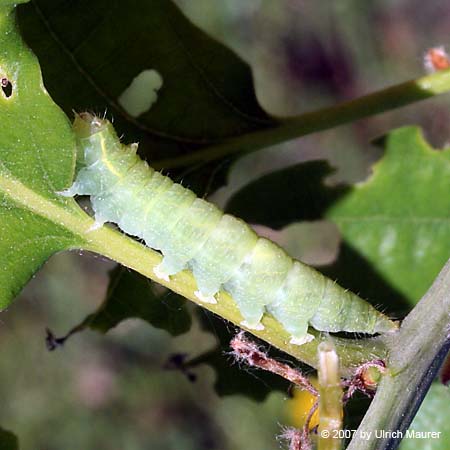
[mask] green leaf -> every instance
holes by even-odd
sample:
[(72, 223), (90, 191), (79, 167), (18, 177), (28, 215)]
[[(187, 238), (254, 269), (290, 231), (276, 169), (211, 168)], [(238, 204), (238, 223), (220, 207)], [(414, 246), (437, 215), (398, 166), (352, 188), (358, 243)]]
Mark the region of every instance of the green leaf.
[(106, 333), (120, 322), (129, 318), (141, 318), (154, 327), (164, 329), (174, 336), (179, 335), (189, 330), (191, 323), (191, 318), (184, 305), (185, 299), (176, 294), (156, 285), (138, 273), (119, 266), (110, 272), (110, 283), (104, 302), (96, 311), (85, 318), (82, 323), (73, 328), (69, 335), (88, 327), (102, 333)]
[(447, 450), (450, 446), (450, 429), (448, 425), (448, 420), (450, 413), (450, 392), (448, 387), (438, 383), (434, 383), (431, 387), (425, 399), (411, 425), (408, 431), (410, 433), (414, 431), (419, 433), (436, 432), (435, 437), (430, 436), (426, 438), (415, 437), (417, 438), (407, 437), (406, 432), (399, 450), (414, 450), (418, 448), (423, 448), (429, 450)]
[(17, 437), (12, 433), (8, 431), (1, 428), (0, 429), (0, 450), (17, 450), (19, 449), (19, 445)]
[(450, 255), (450, 149), (439, 151), (432, 149), (424, 140), (418, 128), (408, 127), (391, 132), (385, 139), (386, 149), (384, 155), (373, 168), (373, 173), (366, 182), (357, 184), (331, 207), (326, 216), (337, 224), (347, 245), (363, 257), (382, 278), (412, 303), (417, 302), (431, 284)]
[[(73, 199), (66, 199), (55, 193), (70, 185), (73, 175), (75, 160), (75, 145), (69, 122), (63, 113), (52, 101), (43, 87), (39, 66), (35, 57), (24, 45), (16, 29), (12, 2), (1, 2), (0, 7), (0, 75), (11, 90), (4, 89), (0, 91), (0, 112), (2, 131), (0, 135), (0, 226), (1, 233), (0, 246), (0, 309), (5, 308), (50, 255), (58, 251), (80, 245), (81, 239), (61, 224), (67, 217), (63, 214), (83, 214)], [(36, 215), (38, 209), (42, 214)]]
[[(170, 0), (98, 0), (94, 2), (57, 0), (33, 0), (30, 4), (19, 7), (19, 20), (26, 40), (40, 59), (46, 85), (54, 100), (70, 115), (73, 109), (80, 111), (88, 109), (102, 112), (106, 109), (115, 118), (115, 127), (128, 138), (141, 141), (140, 152), (154, 161), (161, 158), (165, 159), (188, 153), (194, 149), (255, 130), (275, 125), (276, 121), (263, 111), (256, 99), (250, 68), (233, 52), (211, 38), (191, 23)], [(162, 86), (156, 93), (157, 99), (148, 111), (134, 118), (121, 105), (119, 99), (135, 77), (145, 70), (155, 70), (162, 77)], [(144, 87), (139, 96), (154, 96), (153, 87)]]

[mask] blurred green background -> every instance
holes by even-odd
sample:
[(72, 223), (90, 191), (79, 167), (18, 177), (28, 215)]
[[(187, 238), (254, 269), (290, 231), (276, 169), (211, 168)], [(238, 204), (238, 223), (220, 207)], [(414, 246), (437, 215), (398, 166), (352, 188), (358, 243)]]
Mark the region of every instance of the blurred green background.
[[(196, 381), (191, 383), (181, 372), (164, 369), (168, 358), (176, 352), (194, 356), (214, 346), (214, 336), (200, 330), (198, 324), (187, 334), (174, 338), (137, 320), (128, 320), (104, 337), (89, 330), (75, 336), (61, 349), (49, 353), (45, 346), (45, 327), (49, 327), (58, 335), (63, 334), (99, 305), (105, 293), (112, 263), (92, 255), (65, 253), (54, 256), (36, 276), (13, 305), (0, 315), (0, 424), (18, 434), (22, 450), (86, 449), (223, 450), (269, 450), (279, 448), (280, 425), (289, 424), (288, 392), (272, 394), (262, 405), (241, 396), (217, 397), (213, 387), (215, 375), (211, 368), (204, 366), (195, 369)], [(446, 44), (450, 27), (450, 9), (443, 0), (375, 0), (367, 2), (348, 0), (317, 2), (302, 0), (177, 0), (178, 4), (194, 23), (232, 48), (253, 67), (258, 99), (268, 111), (277, 115), (296, 114), (357, 96), (423, 74), (423, 53), (430, 47)], [(227, 185), (212, 197), (220, 204), (246, 183), (273, 169), (308, 159), (328, 158), (339, 170), (330, 182), (339, 180), (356, 181), (369, 175), (370, 164), (380, 156), (380, 150), (370, 145), (372, 139), (395, 127), (407, 124), (420, 124), (432, 144), (439, 147), (447, 143), (450, 130), (448, 98), (443, 97), (242, 157), (231, 169)], [(313, 225), (293, 225), (282, 232), (264, 231), (307, 262), (324, 264), (332, 259), (337, 247), (338, 235), (330, 224)]]

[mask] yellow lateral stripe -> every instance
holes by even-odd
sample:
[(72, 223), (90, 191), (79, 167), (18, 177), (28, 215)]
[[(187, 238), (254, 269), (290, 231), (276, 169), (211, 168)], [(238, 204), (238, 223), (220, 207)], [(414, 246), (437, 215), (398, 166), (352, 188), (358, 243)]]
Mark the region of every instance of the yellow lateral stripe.
[(122, 174), (118, 172), (108, 159), (107, 155), (107, 151), (106, 147), (105, 138), (103, 134), (101, 134), (100, 139), (100, 143), (102, 154), (102, 160), (103, 162), (111, 172), (119, 178), (122, 178)]

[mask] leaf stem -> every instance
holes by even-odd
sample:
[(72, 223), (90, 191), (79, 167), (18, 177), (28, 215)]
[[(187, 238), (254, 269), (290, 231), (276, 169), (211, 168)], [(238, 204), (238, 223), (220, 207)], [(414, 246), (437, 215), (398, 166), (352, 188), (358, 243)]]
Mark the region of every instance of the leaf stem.
[[(386, 339), (389, 349), (388, 369), (379, 385), (377, 393), (347, 450), (393, 450), (397, 448), (405, 431), (409, 426), (450, 347), (450, 316), (450, 260), (449, 260), (427, 293), (404, 321), (399, 333), (395, 339)], [(381, 431), (385, 432), (382, 437), (375, 435)]]
[(450, 69), (436, 72), (430, 75), (389, 87), (361, 97), (326, 108), (306, 113), (289, 118), (279, 119), (279, 125), (228, 139), (219, 144), (206, 147), (181, 157), (159, 160), (151, 164), (157, 169), (182, 167), (201, 162), (207, 162), (235, 154), (247, 153), (309, 134), (328, 129), (391, 110), (450, 91)]

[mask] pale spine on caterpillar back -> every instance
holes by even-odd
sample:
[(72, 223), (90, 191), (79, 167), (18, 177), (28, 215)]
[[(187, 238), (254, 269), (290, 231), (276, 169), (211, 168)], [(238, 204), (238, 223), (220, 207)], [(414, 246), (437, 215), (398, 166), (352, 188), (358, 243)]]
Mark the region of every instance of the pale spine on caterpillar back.
[(220, 289), (227, 291), (236, 302), (245, 320), (243, 324), (249, 328), (260, 329), (262, 316), (267, 309), (292, 336), (291, 343), (302, 344), (314, 338), (307, 333), (308, 324), (320, 331), (336, 332), (340, 331), (374, 333), (388, 332), (396, 329), (397, 325), (362, 299), (341, 287), (315, 270), (290, 257), (274, 243), (257, 235), (245, 222), (222, 212), (213, 204), (196, 197), (194, 193), (152, 169), (136, 155), (137, 144), (126, 146), (121, 144), (110, 122), (85, 113), (75, 117), (74, 130), (77, 136), (81, 161), (84, 167), (80, 170), (74, 183), (65, 195), (90, 195), (96, 221), (99, 227), (105, 222), (114, 222), (125, 232), (143, 239), (149, 247), (161, 251), (164, 260), (154, 271), (161, 278), (166, 278), (186, 268), (192, 271), (198, 286), (197, 296), (202, 301), (216, 303), (214, 296)]

